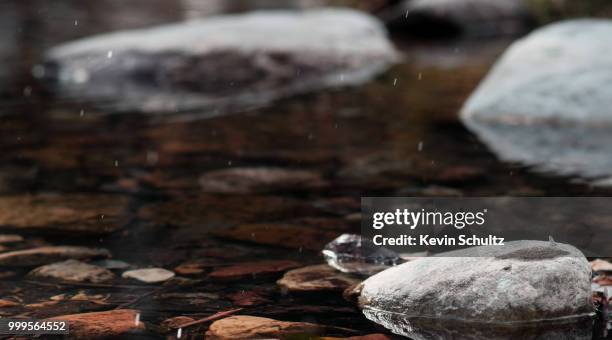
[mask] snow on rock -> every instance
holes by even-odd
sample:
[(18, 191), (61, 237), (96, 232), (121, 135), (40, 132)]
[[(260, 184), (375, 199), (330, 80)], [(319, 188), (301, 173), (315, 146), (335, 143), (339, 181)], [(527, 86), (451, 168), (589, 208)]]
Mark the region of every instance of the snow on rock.
[(397, 54), (378, 20), (364, 13), (347, 9), (317, 9), (304, 11), (263, 11), (239, 15), (228, 15), (145, 29), (117, 32), (70, 42), (52, 49), (47, 53), (48, 69), (55, 69), (59, 90), (62, 95), (92, 101), (104, 107), (120, 111), (133, 111), (149, 113), (163, 113), (202, 109), (208, 117), (223, 112), (258, 106), (282, 97), (328, 87), (361, 84), (385, 69), (397, 59)]
[(523, 163), (541, 170), (563, 175), (578, 175), (590, 179), (612, 177), (612, 132), (612, 91), (609, 85), (612, 81), (612, 60), (609, 56), (609, 48), (612, 44), (612, 20), (583, 19), (567, 21), (547, 26), (514, 43), (504, 54), (465, 104), (461, 113), (461, 118), (468, 128), (474, 132), (503, 160)]

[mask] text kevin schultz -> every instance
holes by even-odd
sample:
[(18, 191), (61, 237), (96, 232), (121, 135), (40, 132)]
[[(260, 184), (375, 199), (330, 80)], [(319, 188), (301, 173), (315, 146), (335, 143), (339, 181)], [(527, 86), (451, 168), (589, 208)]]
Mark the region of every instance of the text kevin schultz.
[(469, 246), (504, 245), (504, 238), (498, 237), (493, 235), (489, 235), (486, 237), (478, 237), (474, 235), (460, 235), (457, 237), (451, 237), (447, 235), (440, 237), (433, 237), (429, 235), (421, 235), (415, 236), (406, 234), (395, 237), (386, 237), (382, 235), (375, 235), (372, 239), (375, 245), (382, 246)]

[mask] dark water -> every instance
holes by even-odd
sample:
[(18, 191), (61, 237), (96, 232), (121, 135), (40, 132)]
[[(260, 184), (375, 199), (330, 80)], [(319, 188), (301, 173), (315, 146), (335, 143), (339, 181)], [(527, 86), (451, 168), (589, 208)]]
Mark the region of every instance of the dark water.
[[(208, 269), (254, 260), (291, 259), (306, 264), (323, 262), (318, 252), (325, 240), (312, 239), (300, 246), (273, 240), (264, 245), (213, 237), (208, 233), (247, 223), (292, 224), (336, 234), (359, 231), (359, 222), (349, 216), (358, 212), (361, 195), (455, 195), (478, 196), (513, 195), (542, 196), (607, 195), (611, 192), (582, 185), (571, 179), (534, 173), (518, 165), (501, 163), (458, 122), (457, 113), (463, 102), (510, 40), (419, 42), (393, 37), (404, 54), (404, 61), (364, 87), (334, 90), (290, 98), (261, 109), (204, 120), (192, 119), (186, 121), (173, 117), (152, 119), (141, 115), (109, 115), (98, 111), (94, 105), (57, 100), (30, 75), (45, 50), (55, 44), (95, 33), (175, 21), (208, 11), (173, 2), (148, 0), (127, 2), (25, 1), (0, 2), (0, 197), (29, 200), (49, 195), (68, 205), (74, 205), (76, 224), (89, 213), (87, 205), (120, 210), (110, 223), (122, 229), (108, 235), (43, 227), (54, 222), (46, 215), (31, 217), (40, 227), (35, 230), (4, 227), (2, 232), (17, 232), (26, 237), (27, 245), (62, 244), (107, 247), (115, 258), (140, 266), (158, 266), (171, 269), (185, 263), (196, 262)], [(143, 320), (152, 324), (177, 315), (204, 317), (233, 306), (226, 294), (242, 291), (257, 291), (269, 300), (245, 313), (285, 320), (308, 321), (353, 329), (360, 334), (383, 332), (337, 294), (283, 295), (275, 287), (275, 278), (247, 279), (220, 284), (206, 280), (205, 274), (195, 274), (189, 283), (168, 288), (175, 296), (152, 295), (130, 306), (143, 311)], [(4, 309), (2, 315), (38, 317), (111, 309), (155, 289), (119, 279), (111, 286), (41, 284), (24, 277), (26, 269), (4, 268), (1, 272), (13, 272), (0, 282), (1, 296), (21, 294), (25, 305), (49, 300), (52, 296), (82, 292), (109, 296), (103, 305), (85, 301), (66, 301), (34, 307), (21, 306)], [(276, 189), (263, 193), (227, 195), (202, 193), (197, 179), (209, 170), (243, 166), (270, 166), (311, 171), (322, 176), (325, 185), (294, 190)], [(160, 337), (162, 333), (150, 332), (150, 337)], [(194, 298), (196, 292), (211, 296)]]

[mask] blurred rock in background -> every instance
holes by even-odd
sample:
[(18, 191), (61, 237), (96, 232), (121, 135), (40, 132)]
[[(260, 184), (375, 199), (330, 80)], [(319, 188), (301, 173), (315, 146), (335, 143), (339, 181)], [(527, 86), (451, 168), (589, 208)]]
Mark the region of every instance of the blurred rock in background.
[(454, 36), (458, 35), (483, 37), (518, 34), (526, 31), (535, 23), (533, 18), (522, 0), (506, 0), (502, 1), (480, 0), (405, 0), (381, 10), (379, 15), (388, 25), (392, 30), (417, 36)]

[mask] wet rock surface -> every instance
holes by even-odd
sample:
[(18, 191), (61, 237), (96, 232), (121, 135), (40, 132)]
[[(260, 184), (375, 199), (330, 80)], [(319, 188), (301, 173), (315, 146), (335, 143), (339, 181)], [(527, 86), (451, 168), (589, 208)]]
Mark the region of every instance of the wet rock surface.
[(301, 322), (286, 322), (265, 318), (250, 316), (234, 316), (214, 322), (210, 327), (206, 334), (206, 339), (244, 339), (268, 337), (279, 338), (287, 337), (292, 335), (295, 336), (311, 336), (323, 333), (324, 327), (316, 324)]
[(74, 339), (106, 339), (115, 337), (122, 337), (135, 336), (144, 329), (144, 324), (139, 321), (139, 312), (135, 310), (125, 309), (118, 309), (118, 310), (67, 315), (50, 318), (47, 321), (67, 321), (69, 324), (70, 334), (67, 338)]
[(357, 284), (359, 280), (346, 274), (340, 272), (326, 265), (315, 265), (292, 270), (286, 273), (277, 283), (281, 288), (289, 292), (305, 292), (338, 291), (342, 291), (350, 286)]
[(258, 277), (263, 277), (280, 273), (300, 266), (300, 264), (293, 261), (282, 260), (280, 261), (272, 261), (250, 262), (240, 264), (221, 268), (209, 273), (209, 278), (220, 281), (225, 281), (238, 280), (248, 278), (255, 279)]
[(487, 322), (507, 325), (525, 323), (541, 320), (559, 320), (584, 317), (593, 312), (591, 297), (591, 267), (580, 251), (571, 246), (557, 243), (536, 241), (514, 241), (502, 246), (490, 246), (470, 248), (442, 254), (438, 256), (420, 259), (395, 267), (364, 280), (359, 301), (367, 317), (400, 334), (408, 335), (405, 327), (410, 323), (395, 323), (393, 315), (407, 320), (417, 317), (434, 320), (456, 320), (460, 322)]
[(74, 260), (68, 260), (61, 262), (55, 263), (39, 267), (31, 271), (28, 275), (37, 278), (48, 278), (58, 280), (82, 282), (100, 283), (109, 281), (114, 278), (114, 274), (107, 269)]
[(57, 47), (48, 52), (48, 60), (56, 70), (59, 89), (64, 95), (92, 101), (108, 109), (152, 113), (162, 113), (199, 109), (208, 112), (203, 116), (213, 116), (223, 112), (261, 105), (282, 97), (334, 86), (361, 84), (387, 68), (396, 58), (396, 54), (381, 24), (374, 18), (357, 11), (337, 9), (318, 9), (306, 11), (266, 12), (213, 18), (151, 29), (114, 33), (109, 35), (89, 38)]
[(461, 116), (465, 124), (503, 160), (523, 163), (543, 171), (566, 175), (578, 175), (591, 180), (598, 179), (604, 184), (608, 182), (612, 160), (608, 151), (612, 143), (609, 132), (612, 119), (610, 92), (606, 85), (612, 77), (609, 71), (610, 60), (605, 55), (611, 40), (612, 24), (609, 20), (592, 20), (584, 19), (557, 23), (541, 28), (513, 44), (504, 54), (463, 107)]

